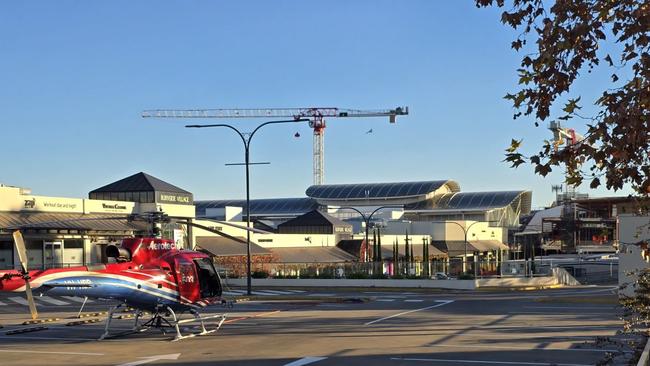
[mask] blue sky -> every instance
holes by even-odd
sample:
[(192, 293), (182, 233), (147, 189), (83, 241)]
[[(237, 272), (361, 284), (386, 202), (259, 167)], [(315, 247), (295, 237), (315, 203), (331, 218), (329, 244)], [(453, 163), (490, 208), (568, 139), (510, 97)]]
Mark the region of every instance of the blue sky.
[[(1, 183), (32, 188), (34, 194), (82, 197), (93, 189), (141, 170), (193, 192), (196, 199), (244, 198), (244, 175), (242, 167), (227, 167), (223, 164), (243, 161), (242, 141), (227, 129), (193, 130), (182, 128), (189, 121), (141, 119), (141, 110), (155, 108), (232, 108), (330, 106), (359, 109), (392, 108), (407, 104), (411, 114), (392, 125), (385, 118), (328, 120), (325, 141), (325, 183), (341, 183), (455, 179), (464, 191), (532, 189), (534, 207), (549, 204), (553, 198), (551, 186), (564, 180), (558, 171), (545, 178), (534, 175), (530, 167), (511, 168), (501, 161), (511, 138), (523, 138), (528, 152), (552, 135), (545, 127), (534, 128), (531, 120), (512, 120), (512, 107), (501, 97), (516, 88), (516, 73), (520, 56), (509, 48), (514, 32), (499, 23), (500, 9), (477, 9), (471, 1), (290, 1), (111, 1), (3, 2), (0, 6), (0, 102), (2, 112), (2, 163)], [(256, 134), (251, 151), (253, 161), (270, 161), (272, 165), (252, 167), (251, 197), (300, 197), (312, 182), (312, 135), (308, 126), (272, 126)], [(592, 100), (604, 79), (594, 75), (576, 85), (576, 92), (584, 92), (583, 100)], [(246, 131), (262, 120), (208, 120), (204, 123), (233, 122)], [(623, 192), (592, 191), (583, 186), (581, 190), (594, 195), (627, 194)]]

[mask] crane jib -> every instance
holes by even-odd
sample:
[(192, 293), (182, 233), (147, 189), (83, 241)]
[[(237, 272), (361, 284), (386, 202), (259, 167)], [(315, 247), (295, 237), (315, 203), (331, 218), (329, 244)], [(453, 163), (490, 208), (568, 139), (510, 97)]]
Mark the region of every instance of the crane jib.
[(290, 117), (294, 118), (299, 117), (333, 117), (337, 118), (354, 117), (375, 117), (404, 115), (408, 115), (408, 107), (398, 107), (394, 109), (366, 110), (335, 108), (337, 107), (311, 107), (307, 108), (278, 108), (234, 109), (166, 109), (146, 110), (142, 113), (142, 117), (149, 118), (261, 118)]

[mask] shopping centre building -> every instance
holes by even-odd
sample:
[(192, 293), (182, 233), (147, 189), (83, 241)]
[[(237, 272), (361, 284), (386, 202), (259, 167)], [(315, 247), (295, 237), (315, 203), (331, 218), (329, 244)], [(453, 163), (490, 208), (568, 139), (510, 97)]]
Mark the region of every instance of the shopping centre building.
[[(325, 185), (311, 186), (306, 191), (306, 197), (278, 199), (251, 199), (251, 219), (260, 231), (251, 234), (253, 254), (279, 262), (344, 262), (365, 260), (369, 246), (365, 236), (366, 224), (378, 230), (382, 244), (386, 246), (382, 251), (392, 255), (391, 242), (403, 243), (408, 236), (411, 244), (436, 246), (429, 252), (447, 256), (472, 256), (491, 255), (501, 259), (507, 247), (509, 229), (518, 225), (519, 215), (530, 213), (531, 191), (475, 192), (461, 192), (459, 184), (451, 179), (438, 181)], [(163, 237), (173, 238), (180, 247), (205, 249), (216, 257), (236, 257), (245, 254), (245, 233), (244, 200), (194, 201), (190, 192), (144, 173), (138, 173), (89, 192), (88, 198), (65, 198), (33, 195), (29, 189), (0, 185), (0, 268), (12, 268), (16, 262), (11, 236), (12, 229), (20, 228), (25, 236), (30, 266), (35, 268), (97, 263), (105, 260), (104, 249), (106, 245), (117, 242), (125, 236), (146, 235), (149, 228), (146, 223), (127, 219), (127, 215), (162, 211), (170, 216), (197, 223), (219, 231), (222, 235), (176, 223), (162, 226)]]

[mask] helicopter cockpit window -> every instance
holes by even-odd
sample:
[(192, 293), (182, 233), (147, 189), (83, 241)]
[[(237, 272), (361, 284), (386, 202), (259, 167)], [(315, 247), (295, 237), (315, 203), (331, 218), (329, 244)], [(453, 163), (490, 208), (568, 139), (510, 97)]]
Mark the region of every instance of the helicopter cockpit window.
[(196, 264), (200, 287), (201, 298), (220, 296), (222, 291), (220, 279), (213, 265), (212, 261), (208, 258), (201, 258), (193, 260)]

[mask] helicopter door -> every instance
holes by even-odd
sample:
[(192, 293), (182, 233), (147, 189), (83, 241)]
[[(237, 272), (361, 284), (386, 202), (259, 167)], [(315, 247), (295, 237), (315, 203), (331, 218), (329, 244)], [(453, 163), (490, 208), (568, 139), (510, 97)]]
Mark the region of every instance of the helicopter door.
[(200, 294), (201, 298), (208, 298), (220, 296), (222, 292), (221, 282), (212, 262), (209, 258), (199, 258), (194, 260), (195, 261), (198, 274), (198, 279), (200, 286)]
[(182, 259), (176, 259), (176, 275), (181, 303), (191, 303), (199, 300), (199, 292), (197, 275), (193, 263)]

